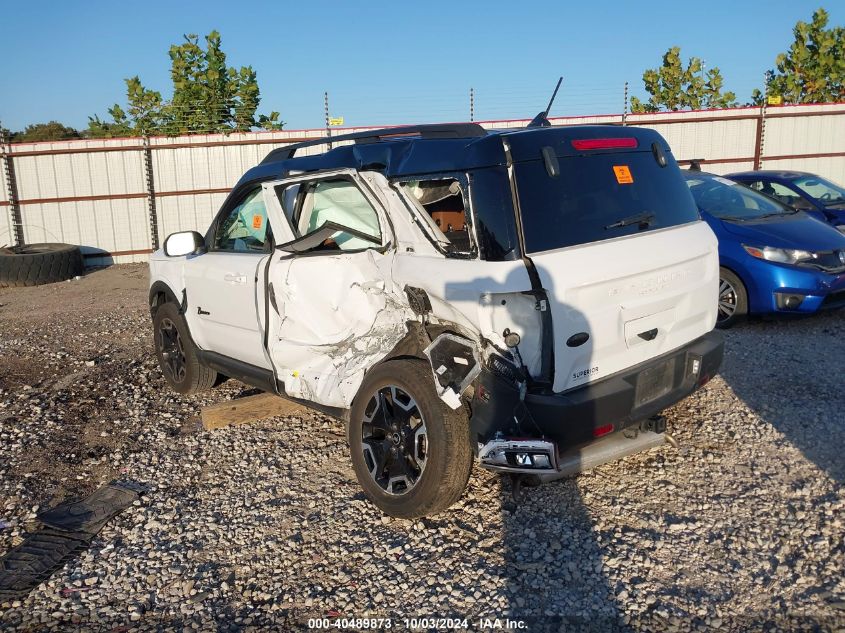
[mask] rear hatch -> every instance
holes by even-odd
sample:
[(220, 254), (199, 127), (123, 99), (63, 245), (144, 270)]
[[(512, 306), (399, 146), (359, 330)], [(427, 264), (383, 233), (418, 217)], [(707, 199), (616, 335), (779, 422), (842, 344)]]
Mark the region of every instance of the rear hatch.
[(664, 140), (654, 131), (631, 128), (571, 128), (543, 131), (531, 140), (528, 133), (509, 135), (506, 141), (511, 147), (526, 251), (533, 262), (549, 300), (554, 332), (554, 391), (559, 392), (593, 382), (683, 346), (711, 330), (715, 323), (718, 280), (717, 240), (708, 226), (700, 220), (696, 205)]

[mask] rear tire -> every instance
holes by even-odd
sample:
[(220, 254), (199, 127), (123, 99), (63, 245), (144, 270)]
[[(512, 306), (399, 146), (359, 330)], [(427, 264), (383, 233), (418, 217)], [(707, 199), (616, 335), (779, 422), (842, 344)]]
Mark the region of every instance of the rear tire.
[(748, 307), (747, 292), (744, 285), (737, 275), (725, 268), (720, 268), (719, 290), (716, 327), (723, 329), (730, 328), (747, 315)]
[(160, 306), (156, 311), (153, 320), (156, 353), (163, 375), (173, 390), (184, 395), (199, 393), (213, 387), (218, 378), (217, 372), (203, 365), (199, 361), (196, 347), (191, 339), (187, 325), (176, 304), (168, 302)]
[(353, 403), (348, 424), (348, 437), (353, 465), (358, 481), (371, 501), (387, 515), (403, 518), (415, 518), (443, 511), (459, 499), (467, 484), (473, 460), (467, 414), (464, 409), (452, 410), (437, 395), (429, 366), (426, 362), (417, 360), (397, 360), (383, 363), (367, 374)]

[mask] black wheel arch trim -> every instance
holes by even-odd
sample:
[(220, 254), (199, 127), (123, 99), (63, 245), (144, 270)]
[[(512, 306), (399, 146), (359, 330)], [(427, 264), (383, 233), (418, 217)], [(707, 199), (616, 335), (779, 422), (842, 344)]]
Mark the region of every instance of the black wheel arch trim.
[[(187, 307), (186, 294), (184, 289), (182, 301), (178, 300), (172, 288), (166, 283), (160, 280), (153, 283), (149, 292), (149, 304), (151, 317), (154, 317), (157, 310), (163, 303), (172, 302), (180, 307), (180, 313), (184, 313), (185, 308)], [(162, 295), (166, 298), (162, 303), (159, 299)]]

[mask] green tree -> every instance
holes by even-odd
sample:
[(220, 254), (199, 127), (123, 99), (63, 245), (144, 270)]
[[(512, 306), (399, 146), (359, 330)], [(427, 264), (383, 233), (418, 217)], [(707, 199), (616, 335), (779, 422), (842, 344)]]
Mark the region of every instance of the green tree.
[[(774, 69), (768, 73), (768, 92), (770, 96), (781, 97), (784, 103), (819, 103), (845, 100), (845, 27), (839, 26), (828, 28), (829, 15), (822, 7), (814, 12), (810, 24), (799, 20), (793, 30), (794, 40), (788, 51), (777, 56)], [(763, 94), (756, 88), (752, 93), (752, 103), (762, 104)]]
[(84, 133), (86, 137), (93, 138), (103, 138), (124, 137), (136, 135), (127, 119), (125, 114), (119, 106), (116, 105), (108, 110), (109, 113), (112, 117), (112, 121), (104, 121), (100, 119), (98, 115), (90, 116), (87, 129)]
[(648, 101), (644, 103), (636, 97), (632, 97), (631, 106), (633, 112), (657, 112), (663, 110), (676, 111), (686, 109), (717, 108), (735, 107), (735, 93), (723, 91), (724, 85), (719, 68), (715, 67), (705, 70), (701, 59), (693, 56), (684, 67), (680, 54), (680, 47), (671, 47), (662, 57), (662, 67), (646, 70), (643, 74), (644, 87), (650, 96)]
[(14, 142), (28, 142), (62, 140), (80, 138), (80, 133), (76, 129), (64, 125), (56, 121), (51, 121), (47, 123), (38, 123), (29, 125), (22, 131), (10, 134), (10, 140)]
[(198, 35), (186, 35), (184, 43), (170, 47), (172, 96), (169, 102), (163, 102), (161, 93), (144, 87), (137, 76), (127, 79), (127, 106), (126, 111), (117, 104), (108, 110), (112, 120), (104, 122), (96, 116), (89, 118), (89, 135), (94, 136), (160, 134), (175, 135), (180, 134), (247, 131), (257, 127), (268, 129), (282, 129), (278, 111), (265, 116), (256, 114), (261, 99), (255, 71), (249, 66), (238, 69), (226, 65), (226, 54), (222, 51), (220, 34), (213, 30), (205, 39), (205, 47), (200, 46)]

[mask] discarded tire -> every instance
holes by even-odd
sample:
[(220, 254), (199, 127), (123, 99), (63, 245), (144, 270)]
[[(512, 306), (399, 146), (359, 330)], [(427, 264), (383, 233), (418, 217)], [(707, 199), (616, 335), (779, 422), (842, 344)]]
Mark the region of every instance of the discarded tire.
[(57, 243), (44, 243), (0, 249), (0, 287), (15, 286), (33, 286), (66, 280), (83, 273), (84, 265), (82, 256), (79, 246)]

